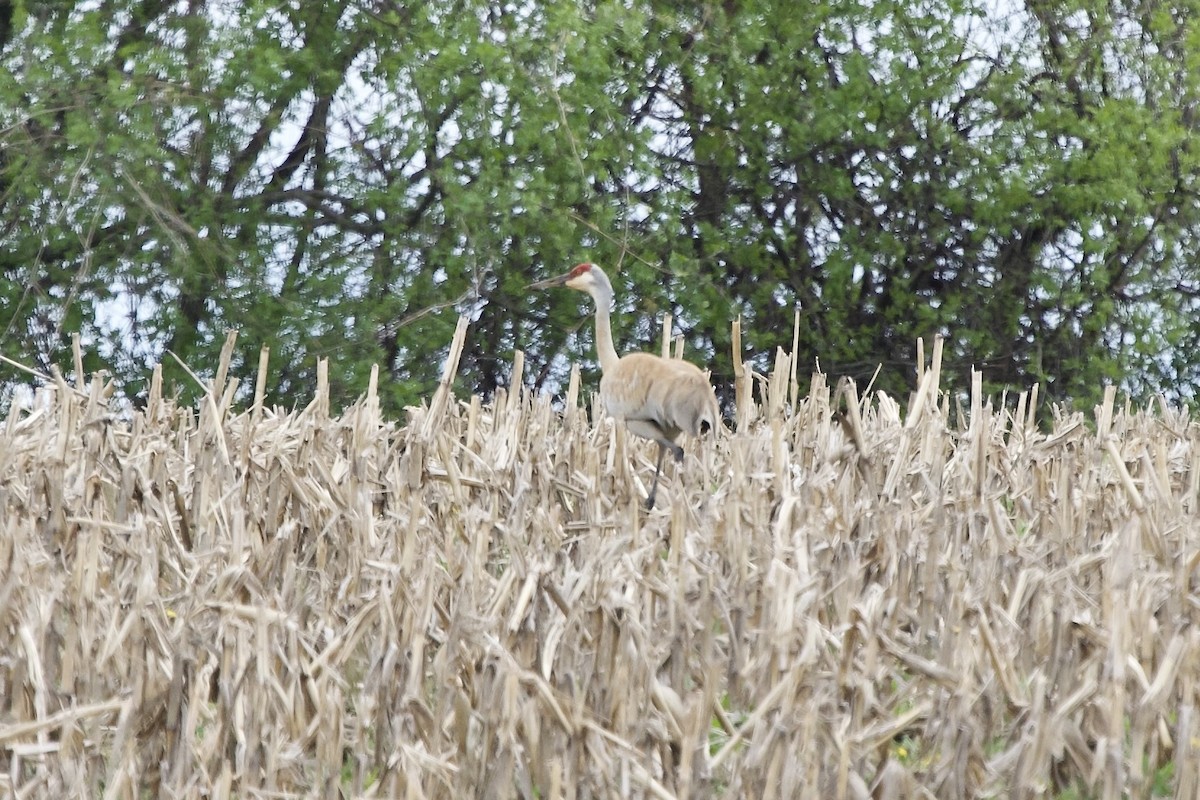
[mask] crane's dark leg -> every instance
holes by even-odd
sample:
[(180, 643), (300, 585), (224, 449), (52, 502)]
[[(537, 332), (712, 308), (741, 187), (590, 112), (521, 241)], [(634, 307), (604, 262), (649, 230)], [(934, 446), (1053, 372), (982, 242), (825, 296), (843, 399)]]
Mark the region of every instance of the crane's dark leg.
[[(646, 505), (647, 510), (653, 509), (656, 497), (657, 486), (667, 448), (668, 447), (660, 442), (656, 470)], [(678, 462), (682, 461), (684, 454), (682, 448), (677, 445), (672, 445), (672, 452), (675, 460)]]
[(656, 497), (657, 485), (666, 449), (660, 442), (659, 447), (659, 452), (657, 461), (655, 474), (652, 483), (652, 487), (649, 493), (646, 504), (647, 511), (653, 509)]

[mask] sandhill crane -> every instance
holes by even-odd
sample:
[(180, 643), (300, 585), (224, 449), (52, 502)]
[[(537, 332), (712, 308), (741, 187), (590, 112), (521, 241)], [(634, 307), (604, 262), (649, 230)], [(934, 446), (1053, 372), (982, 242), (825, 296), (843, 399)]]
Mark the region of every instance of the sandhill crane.
[(652, 509), (665, 453), (670, 450), (677, 462), (682, 461), (684, 453), (677, 440), (682, 433), (698, 436), (716, 427), (720, 414), (714, 391), (705, 373), (691, 363), (641, 352), (618, 356), (613, 343), (610, 321), (610, 308), (613, 298), (612, 284), (602, 269), (592, 263), (581, 263), (563, 275), (533, 284), (529, 288), (537, 289), (564, 286), (588, 293), (595, 303), (595, 342), (601, 369), (600, 395), (607, 412), (635, 434), (658, 443), (659, 450), (654, 478), (646, 503), (647, 509)]

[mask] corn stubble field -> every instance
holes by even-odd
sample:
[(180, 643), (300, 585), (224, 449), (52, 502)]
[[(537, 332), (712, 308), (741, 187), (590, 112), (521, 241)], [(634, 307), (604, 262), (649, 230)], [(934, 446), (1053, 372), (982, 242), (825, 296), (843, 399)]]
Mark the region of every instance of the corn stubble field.
[(1119, 408), (1112, 394), (1091, 414), (1044, 411), (1051, 429), (1034, 425), (1035, 393), (992, 403), (977, 390), (959, 406), (940, 389), (938, 346), (904, 403), (813, 375), (806, 397), (782, 351), (771, 376), (739, 375), (732, 428), (689, 449), (684, 463), (668, 466), (655, 511), (641, 508), (656, 450), (583, 407), (576, 372), (564, 404), (525, 391), (463, 400), (448, 392), (456, 355), (431, 402), (399, 421), (382, 418), (374, 392), (334, 417), (322, 382), (310, 406), (292, 413), (264, 408), (261, 371), (254, 405), (238, 411), (224, 361), (196, 409), (167, 402), (157, 381), (144, 410), (114, 415), (102, 379), (56, 378), (0, 425), (0, 759), (0, 795), (18, 798), (285, 797), (539, 798), (804, 797), (1195, 797), (1200, 786), (1200, 638), (1196, 595), (1200, 430), (1181, 410)]

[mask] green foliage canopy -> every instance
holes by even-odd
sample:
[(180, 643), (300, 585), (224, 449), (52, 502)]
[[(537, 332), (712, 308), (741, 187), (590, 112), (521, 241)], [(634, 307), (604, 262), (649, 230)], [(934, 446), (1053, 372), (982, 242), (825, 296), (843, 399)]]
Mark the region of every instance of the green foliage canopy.
[[(538, 385), (559, 381), (567, 358), (594, 365), (584, 305), (570, 292), (530, 297), (524, 286), (586, 258), (605, 265), (618, 288), (618, 335), (625, 348), (653, 348), (662, 314), (671, 312), (693, 355), (710, 363), (718, 385), (729, 383), (729, 321), (743, 316), (749, 356), (765, 366), (775, 345), (788, 345), (796, 307), (802, 316), (800, 355), (832, 373), (866, 378), (882, 363), (881, 386), (896, 392), (908, 387), (916, 337), (944, 334), (951, 376), (979, 366), (994, 387), (1041, 382), (1052, 396), (1086, 402), (1114, 380), (1132, 392), (1192, 398), (1200, 381), (1196, 110), (1200, 87), (1200, 0), (1164, 5), (1147, 1), (1029, 0), (1023, 5), (953, 0), (795, 3), (761, 0), (506, 3), (477, 0), (189, 3), (160, 0), (14, 4), (0, 18), (0, 345), (7, 356), (44, 370), (66, 362), (71, 333), (82, 334), (90, 368), (108, 368), (131, 397), (143, 392), (147, 365), (172, 352), (199, 371), (214, 364), (227, 328), (241, 331), (236, 366), (249, 379), (262, 344), (272, 347), (272, 400), (294, 404), (311, 393), (317, 357), (331, 358), (334, 401), (346, 403), (363, 391), (372, 363), (388, 370), (384, 400), (394, 409), (429, 395), (458, 313), (474, 318), (459, 377), (465, 388), (486, 393), (507, 383), (513, 350), (524, 349)], [(185, 395), (199, 388), (170, 373)]]

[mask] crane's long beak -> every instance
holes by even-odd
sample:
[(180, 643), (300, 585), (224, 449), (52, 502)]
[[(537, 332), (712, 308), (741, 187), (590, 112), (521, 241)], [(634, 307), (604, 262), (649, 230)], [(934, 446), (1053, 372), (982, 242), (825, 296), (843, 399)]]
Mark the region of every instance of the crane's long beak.
[(529, 289), (546, 289), (565, 285), (572, 273), (568, 272), (561, 275), (531, 284), (525, 288)]

